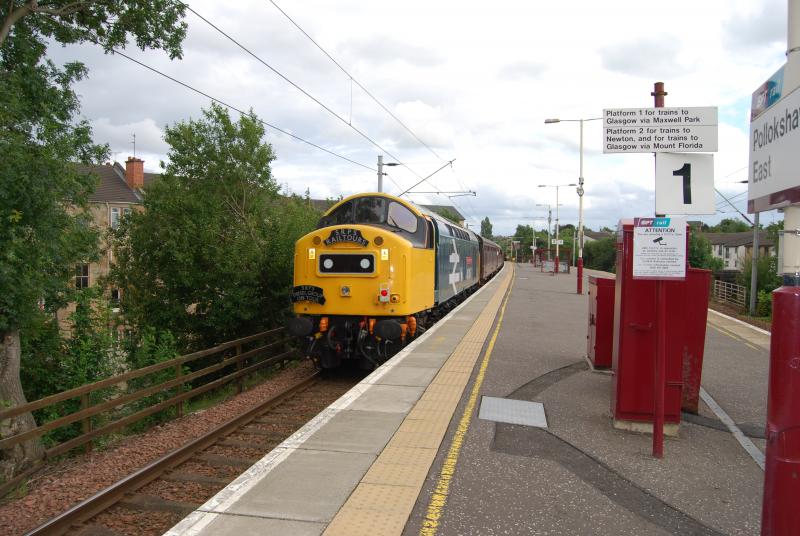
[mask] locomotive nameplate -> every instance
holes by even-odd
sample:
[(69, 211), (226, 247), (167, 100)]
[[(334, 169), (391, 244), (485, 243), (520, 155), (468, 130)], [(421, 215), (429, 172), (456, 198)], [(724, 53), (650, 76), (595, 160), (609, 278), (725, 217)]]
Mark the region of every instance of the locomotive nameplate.
[(332, 230), (328, 238), (324, 240), (324, 245), (329, 246), (336, 243), (340, 243), (344, 242), (349, 243), (355, 243), (365, 248), (370, 242), (362, 236), (360, 229), (341, 228)]
[(326, 300), (323, 294), (323, 289), (319, 287), (310, 285), (301, 285), (293, 287), (291, 294), (291, 301), (294, 303), (302, 301), (307, 301), (317, 303), (323, 306)]

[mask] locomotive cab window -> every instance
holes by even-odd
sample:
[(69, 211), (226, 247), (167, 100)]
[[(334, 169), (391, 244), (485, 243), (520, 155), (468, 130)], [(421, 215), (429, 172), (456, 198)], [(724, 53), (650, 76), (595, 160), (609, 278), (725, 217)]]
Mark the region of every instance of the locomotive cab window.
[(359, 224), (386, 227), (394, 232), (402, 234), (417, 247), (426, 247), (426, 230), (425, 226), (414, 212), (402, 203), (380, 196), (366, 196), (353, 199), (341, 205), (320, 220), (317, 228), (321, 228), (337, 225), (348, 225)]
[(392, 226), (399, 228), (410, 233), (416, 233), (418, 226), (418, 218), (407, 207), (395, 202), (390, 202), (389, 206), (387, 222)]

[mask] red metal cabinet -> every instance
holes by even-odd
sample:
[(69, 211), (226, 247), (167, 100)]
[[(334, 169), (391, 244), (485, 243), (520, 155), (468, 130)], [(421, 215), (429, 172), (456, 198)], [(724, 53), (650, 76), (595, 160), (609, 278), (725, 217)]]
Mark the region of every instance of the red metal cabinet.
[(683, 380), (682, 411), (698, 414), (699, 398), (704, 351), (709, 294), (711, 281), (711, 271), (689, 267), (687, 271), (687, 278), (684, 285), (684, 295), (686, 307), (686, 312), (684, 316), (683, 357)]
[[(621, 220), (617, 240), (617, 266), (615, 290), (612, 366), (614, 372), (611, 403), (614, 420), (652, 422), (654, 410), (654, 372), (657, 336), (656, 281), (632, 278), (633, 220)], [(687, 382), (687, 394), (699, 392), (706, 324), (708, 291), (710, 271), (688, 268), (686, 281), (663, 281), (666, 288), (666, 359), (665, 422), (679, 423), (684, 383)]]
[(587, 356), (595, 368), (610, 368), (612, 363), (614, 306), (614, 294), (615, 280), (605, 277), (589, 276), (588, 280), (589, 308), (587, 343)]

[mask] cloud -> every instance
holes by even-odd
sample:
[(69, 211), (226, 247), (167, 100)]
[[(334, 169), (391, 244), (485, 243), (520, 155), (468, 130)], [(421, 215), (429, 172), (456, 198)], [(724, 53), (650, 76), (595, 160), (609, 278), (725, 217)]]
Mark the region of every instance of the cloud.
[(544, 62), (528, 61), (520, 61), (514, 63), (505, 65), (501, 67), (498, 73), (498, 77), (516, 80), (527, 78), (539, 78), (547, 71), (547, 66)]
[(445, 60), (437, 51), (420, 46), (408, 41), (381, 34), (346, 40), (337, 47), (337, 51), (341, 56), (356, 58), (367, 64), (382, 65), (389, 63), (399, 63), (403, 62), (418, 67), (434, 67), (442, 64)]
[(739, 10), (733, 9), (729, 11), (730, 15), (723, 23), (723, 39), (726, 46), (730, 49), (739, 52), (754, 53), (754, 49), (778, 46), (785, 49), (787, 26), (787, 4), (785, 0), (763, 0), (759, 2), (748, 2)]
[(643, 38), (619, 43), (601, 48), (600, 52), (603, 66), (607, 69), (621, 73), (631, 75), (657, 77), (669, 77), (678, 75), (685, 72), (687, 65), (680, 59), (680, 46), (670, 39), (663, 37), (656, 37), (652, 38)]

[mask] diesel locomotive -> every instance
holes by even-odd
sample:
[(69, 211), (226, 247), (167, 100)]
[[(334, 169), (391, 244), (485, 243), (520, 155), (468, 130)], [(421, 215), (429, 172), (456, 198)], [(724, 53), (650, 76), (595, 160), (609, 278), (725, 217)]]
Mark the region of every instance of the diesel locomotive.
[(306, 353), (322, 369), (336, 368), (345, 360), (357, 360), (365, 369), (378, 366), (495, 274), (503, 265), (503, 254), (497, 244), (405, 200), (383, 193), (362, 193), (343, 199), (328, 210), (321, 219), (316, 230), (302, 237), (296, 242), (294, 260), (294, 285), (290, 294), (296, 316), (287, 325), (290, 334), (306, 339)]

